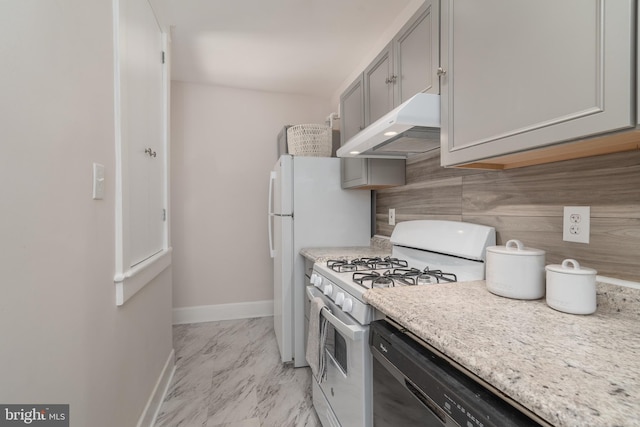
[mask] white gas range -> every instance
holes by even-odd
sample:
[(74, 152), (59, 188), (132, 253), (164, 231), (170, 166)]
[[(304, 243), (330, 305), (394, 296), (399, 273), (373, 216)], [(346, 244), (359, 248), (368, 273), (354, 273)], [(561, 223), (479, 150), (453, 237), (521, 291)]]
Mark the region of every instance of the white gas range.
[(449, 282), (457, 282), (483, 279), (485, 272), (484, 260), (486, 247), (495, 245), (495, 230), (491, 227), (461, 222), (424, 220), (420, 221), (408, 221), (397, 224), (391, 236), (392, 250), (391, 256), (383, 258), (361, 258), (353, 260), (330, 260), (325, 263), (315, 263), (311, 279), (312, 286), (307, 287), (308, 298), (321, 297), (328, 309), (322, 313), (328, 321), (327, 343), (324, 349), (327, 360), (327, 374), (324, 382), (314, 378), (313, 385), (314, 406), (324, 427), (368, 427), (373, 426), (371, 354), (368, 345), (368, 325), (376, 316), (375, 309), (364, 301), (363, 295), (366, 290), (376, 287), (427, 285)]

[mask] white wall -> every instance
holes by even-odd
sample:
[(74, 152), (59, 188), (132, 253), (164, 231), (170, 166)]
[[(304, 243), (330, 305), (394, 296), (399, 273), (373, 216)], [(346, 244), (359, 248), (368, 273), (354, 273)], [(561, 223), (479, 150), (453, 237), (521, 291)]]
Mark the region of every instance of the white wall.
[[(64, 2), (33, 0), (9, 0), (0, 2), (0, 55), (2, 62), (0, 85), (0, 275), (2, 294), (0, 301), (0, 403), (70, 403), (71, 426), (134, 427), (171, 351), (171, 270), (167, 270), (122, 307), (116, 308), (114, 298), (114, 161), (113, 47), (112, 4), (111, 0), (68, 0)], [(100, 201), (92, 200), (91, 174), (93, 161), (106, 165), (106, 198)]]
[(268, 174), (277, 160), (276, 136), (285, 124), (322, 123), (330, 112), (328, 99), (324, 99), (178, 82), (172, 83), (172, 165), (172, 223), (174, 307), (189, 307), (271, 300), (273, 296), (273, 271), (268, 249), (267, 219)]

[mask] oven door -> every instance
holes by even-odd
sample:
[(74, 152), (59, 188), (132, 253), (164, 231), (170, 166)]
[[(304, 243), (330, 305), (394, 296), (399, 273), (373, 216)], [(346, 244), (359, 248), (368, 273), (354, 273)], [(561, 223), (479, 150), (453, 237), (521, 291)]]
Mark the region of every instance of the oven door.
[[(371, 355), (368, 344), (368, 326), (361, 325), (352, 318), (314, 287), (310, 286), (307, 291), (309, 297), (321, 297), (329, 310), (323, 309), (321, 313), (327, 320), (327, 339), (323, 349), (326, 359), (326, 379), (321, 382), (314, 378), (318, 388), (314, 387), (314, 404), (324, 426), (334, 426), (336, 419), (342, 427), (372, 427), (373, 411), (372, 412)], [(322, 414), (318, 409), (327, 407), (327, 403), (333, 414)]]

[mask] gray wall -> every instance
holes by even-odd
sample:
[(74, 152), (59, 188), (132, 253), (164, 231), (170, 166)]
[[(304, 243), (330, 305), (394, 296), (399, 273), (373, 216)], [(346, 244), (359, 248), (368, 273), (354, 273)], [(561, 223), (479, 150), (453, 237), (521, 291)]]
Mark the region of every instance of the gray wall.
[[(166, 270), (120, 308), (115, 305), (114, 273), (115, 259), (115, 162), (112, 1), (70, 0), (63, 2), (23, 0), (0, 2), (2, 73), (0, 81), (0, 197), (0, 338), (0, 402), (26, 404), (70, 403), (71, 426), (134, 427), (171, 352), (171, 269)], [(105, 164), (105, 200), (92, 201), (92, 162)]]
[[(377, 234), (390, 235), (393, 227), (388, 225), (388, 208), (395, 208), (397, 221), (416, 219), (448, 219), (489, 225), (496, 227), (498, 244), (503, 244), (510, 239), (519, 239), (527, 246), (547, 251), (547, 263), (558, 263), (567, 258), (574, 258), (583, 265), (597, 269), (599, 274), (629, 280), (640, 281), (640, 152), (636, 151), (502, 171), (484, 171), (440, 168), (439, 163), (439, 152), (414, 157), (407, 162), (407, 182), (405, 186), (379, 191), (377, 195)], [(591, 224), (590, 245), (562, 241), (562, 218), (564, 206), (591, 206)]]
[(173, 307), (178, 308), (267, 301), (273, 300), (273, 263), (268, 250), (267, 215), (269, 174), (277, 160), (277, 135), (285, 124), (322, 123), (331, 111), (328, 99), (173, 81), (172, 86), (172, 141), (171, 186), (173, 265)]

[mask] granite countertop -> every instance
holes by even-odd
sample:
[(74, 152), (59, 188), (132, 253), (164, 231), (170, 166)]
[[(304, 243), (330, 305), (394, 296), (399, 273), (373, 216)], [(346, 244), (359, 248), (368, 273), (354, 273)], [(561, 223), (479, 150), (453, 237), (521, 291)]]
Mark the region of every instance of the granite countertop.
[(388, 238), (381, 236), (373, 236), (371, 240), (370, 246), (333, 247), (315, 248), (303, 248), (300, 252), (301, 255), (315, 262), (325, 262), (328, 260), (351, 260), (356, 258), (369, 257), (383, 257), (391, 255), (391, 245)]
[(488, 293), (484, 280), (472, 282), (368, 290), (363, 296), (369, 303), (428, 343), (539, 416), (554, 426), (640, 426), (640, 290), (598, 283), (598, 308), (595, 314), (583, 316), (558, 312), (547, 306), (544, 299), (533, 301), (512, 300)]

